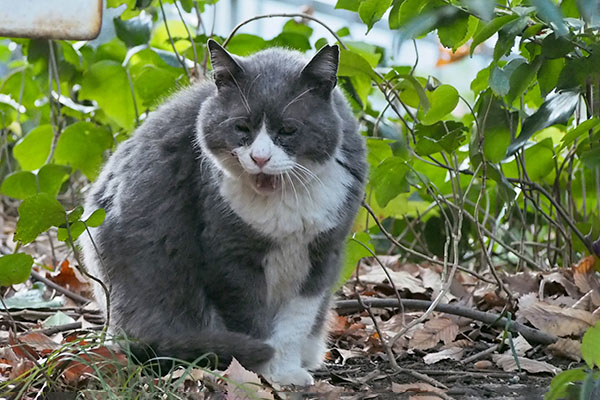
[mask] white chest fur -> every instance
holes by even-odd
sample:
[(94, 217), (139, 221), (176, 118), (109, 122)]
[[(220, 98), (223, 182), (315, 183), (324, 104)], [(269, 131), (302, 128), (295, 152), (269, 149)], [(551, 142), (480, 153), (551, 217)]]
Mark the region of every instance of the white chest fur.
[(277, 302), (298, 293), (299, 287), (309, 272), (311, 267), (308, 246), (317, 234), (331, 229), (339, 223), (340, 211), (346, 198), (352, 178), (348, 172), (332, 158), (329, 162), (314, 171), (319, 178), (303, 184), (296, 182), (293, 189), (290, 183), (278, 193), (270, 196), (259, 195), (248, 186), (230, 177), (225, 177), (221, 186), (221, 194), (235, 213), (244, 221), (261, 233), (272, 239), (275, 245), (263, 260), (268, 288), (268, 298), (272, 301)]

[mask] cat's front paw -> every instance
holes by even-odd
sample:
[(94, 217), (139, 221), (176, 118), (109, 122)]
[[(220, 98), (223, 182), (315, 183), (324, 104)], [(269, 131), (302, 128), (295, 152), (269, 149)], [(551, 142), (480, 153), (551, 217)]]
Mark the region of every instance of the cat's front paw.
[(268, 380), (277, 383), (281, 385), (285, 385), (306, 386), (314, 385), (314, 380), (311, 374), (307, 370), (303, 368), (298, 367), (296, 368), (292, 368), (280, 370), (272, 372), (267, 372), (263, 374)]

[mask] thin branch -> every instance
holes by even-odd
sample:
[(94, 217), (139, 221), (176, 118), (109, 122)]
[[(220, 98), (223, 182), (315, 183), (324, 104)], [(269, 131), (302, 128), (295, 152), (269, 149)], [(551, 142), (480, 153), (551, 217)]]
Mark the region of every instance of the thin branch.
[[(547, 345), (557, 341), (558, 337), (543, 332), (537, 329), (529, 327), (516, 321), (507, 319), (500, 314), (480, 311), (454, 304), (439, 304), (434, 307), (436, 311), (459, 316), (479, 321), (492, 326), (500, 328), (504, 328), (508, 324), (508, 331), (519, 333), (530, 342)], [(395, 308), (400, 306), (396, 298), (382, 299), (372, 298), (366, 299), (362, 298), (363, 304), (371, 307), (384, 308)], [(338, 312), (347, 313), (364, 310), (356, 300), (341, 300), (336, 302), (334, 307)], [(411, 299), (402, 299), (402, 306), (406, 308), (423, 310), (428, 308), (432, 305), (432, 301)]]
[(190, 78), (190, 74), (187, 67), (185, 57), (181, 56), (176, 48), (174, 41), (171, 35), (166, 16), (164, 9), (162, 0), (159, 0), (159, 3), (163, 19), (164, 25), (172, 47), (176, 57), (178, 61), (182, 66), (188, 78)]
[(336, 32), (332, 30), (329, 26), (320, 20), (310, 15), (301, 13), (277, 13), (271, 14), (259, 15), (246, 20), (240, 23), (234, 28), (226, 39), (223, 43), (223, 47), (226, 47), (238, 30), (247, 24), (254, 21), (267, 18), (282, 17), (289, 18), (293, 18), (297, 17), (311, 20), (319, 24), (329, 31), (330, 34), (339, 42), (341, 47), (345, 50), (348, 50), (347, 46), (343, 43), (342, 39), (338, 36)]
[(52, 288), (58, 292), (59, 292), (70, 298), (76, 302), (83, 304), (86, 304), (90, 302), (90, 300), (76, 293), (75, 293), (68, 289), (56, 283), (36, 272), (32, 270), (31, 273), (31, 277), (36, 280), (42, 282), (47, 286)]

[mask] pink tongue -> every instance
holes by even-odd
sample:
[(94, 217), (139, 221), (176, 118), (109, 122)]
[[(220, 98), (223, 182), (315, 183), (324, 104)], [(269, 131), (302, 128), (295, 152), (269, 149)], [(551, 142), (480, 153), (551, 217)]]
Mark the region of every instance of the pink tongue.
[(274, 175), (263, 174), (261, 173), (257, 175), (256, 176), (256, 184), (257, 188), (261, 189), (274, 190), (276, 187), (276, 180)]

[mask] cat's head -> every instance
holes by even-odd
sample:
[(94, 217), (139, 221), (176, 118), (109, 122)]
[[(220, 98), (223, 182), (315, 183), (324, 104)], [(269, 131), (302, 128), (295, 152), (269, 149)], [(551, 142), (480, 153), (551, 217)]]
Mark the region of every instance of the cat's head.
[(230, 177), (250, 186), (258, 193), (265, 196), (280, 192), (286, 181), (293, 180), (309, 181), (319, 168), (324, 168), (334, 155), (342, 134), (342, 122), (336, 110), (334, 92), (339, 55), (338, 46), (324, 46), (308, 63), (300, 53), (282, 49), (270, 49), (259, 52), (249, 57), (237, 57), (230, 54), (215, 41), (209, 40), (208, 45), (216, 88), (215, 95), (206, 100), (202, 106), (198, 121), (198, 138), (204, 152), (217, 167)]

